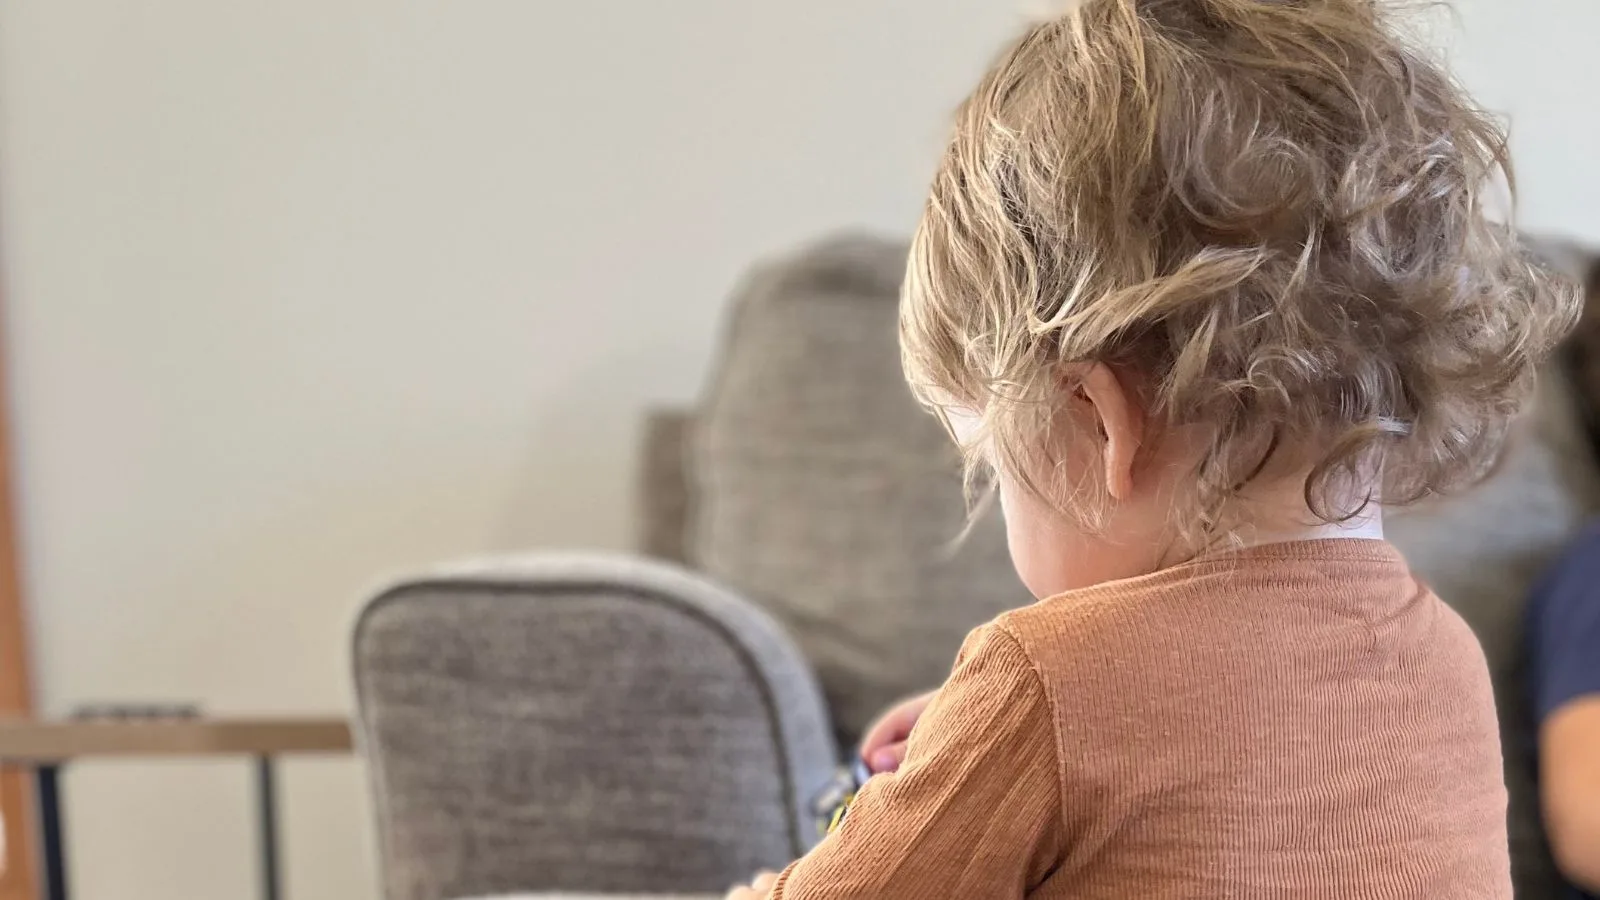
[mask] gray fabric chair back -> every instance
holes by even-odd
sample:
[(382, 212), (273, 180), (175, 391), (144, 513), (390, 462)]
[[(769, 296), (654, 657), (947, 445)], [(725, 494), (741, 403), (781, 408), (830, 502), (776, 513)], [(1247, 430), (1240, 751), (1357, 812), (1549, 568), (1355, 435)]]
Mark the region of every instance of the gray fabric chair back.
[(386, 895), (393, 900), (419, 900), (533, 891), (716, 892), (762, 868), (781, 868), (816, 837), (807, 804), (830, 775), (835, 754), (821, 697), (808, 667), (781, 631), (764, 615), (694, 575), (632, 558), (560, 556), (460, 567), (401, 582), (369, 602), (355, 629), (353, 653), (360, 741), (371, 771)]

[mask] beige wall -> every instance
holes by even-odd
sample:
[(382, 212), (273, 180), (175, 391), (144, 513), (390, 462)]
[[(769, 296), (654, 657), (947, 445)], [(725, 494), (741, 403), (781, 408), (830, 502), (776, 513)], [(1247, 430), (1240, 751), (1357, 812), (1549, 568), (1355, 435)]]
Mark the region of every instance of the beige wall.
[[(12, 384), (41, 703), (53, 713), (93, 700), (192, 699), (220, 712), (348, 709), (346, 634), (363, 589), (379, 575), (452, 555), (559, 545), (623, 547), (638, 414), (649, 403), (688, 401), (700, 385), (725, 291), (749, 259), (841, 225), (907, 231), (945, 111), (1018, 15), (1007, 0), (714, 0), (579, 2), (540, 0), (143, 0), (16, 0), (0, 6), (0, 177)], [(245, 896), (254, 883), (246, 769), (219, 766), (81, 766), (69, 778), (74, 873), (83, 897)], [(1599, 134), (1585, 61), (1600, 12), (1589, 0), (1478, 0), (1465, 14), (1464, 66), (1495, 104), (1516, 109), (1531, 224), (1600, 237), (1600, 179), (1587, 164)], [(373, 896), (363, 786), (352, 762), (295, 763), (287, 771), (289, 889), (300, 900)]]

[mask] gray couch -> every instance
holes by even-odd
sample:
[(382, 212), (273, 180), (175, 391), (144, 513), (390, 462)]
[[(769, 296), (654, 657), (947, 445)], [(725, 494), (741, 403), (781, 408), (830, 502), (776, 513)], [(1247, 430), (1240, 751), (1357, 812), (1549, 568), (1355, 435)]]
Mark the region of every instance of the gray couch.
[[(370, 765), (386, 891), (395, 900), (469, 896), (517, 890), (716, 891), (760, 868), (781, 866), (816, 839), (807, 804), (874, 714), (899, 697), (937, 685), (970, 627), (1029, 599), (1010, 569), (999, 521), (985, 520), (958, 546), (964, 510), (953, 452), (937, 424), (918, 410), (900, 381), (894, 323), (903, 245), (852, 236), (758, 268), (738, 292), (710, 390), (693, 414), (658, 414), (649, 421), (640, 486), (641, 557), (538, 556), (447, 568), (405, 580), (373, 599), (357, 624), (353, 650), (362, 744)], [(1520, 672), (1520, 608), (1534, 574), (1600, 505), (1600, 472), (1583, 426), (1582, 353), (1550, 370), (1504, 464), (1482, 489), (1393, 518), (1390, 533), (1420, 571), (1473, 623), (1491, 660), (1504, 722), (1516, 877), (1522, 897), (1552, 897), (1550, 864), (1538, 825)], [(1575, 270), (1586, 264), (1571, 248), (1550, 244), (1552, 259)]]

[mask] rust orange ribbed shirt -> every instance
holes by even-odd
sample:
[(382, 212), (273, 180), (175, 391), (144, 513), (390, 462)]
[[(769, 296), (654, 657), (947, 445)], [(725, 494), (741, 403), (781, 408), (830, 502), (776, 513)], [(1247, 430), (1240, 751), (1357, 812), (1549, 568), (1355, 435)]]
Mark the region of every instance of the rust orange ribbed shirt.
[(1480, 646), (1463, 621), (1413, 576), (1396, 550), (1380, 541), (1330, 540), (1264, 546), (1195, 561), (1147, 576), (1066, 594), (1004, 615), (969, 636), (950, 677), (913, 731), (902, 770), (870, 779), (841, 828), (783, 874), (773, 895), (781, 900), (1044, 898), (1240, 898), (1461, 900), (1511, 897), (1502, 764), (1491, 686)]

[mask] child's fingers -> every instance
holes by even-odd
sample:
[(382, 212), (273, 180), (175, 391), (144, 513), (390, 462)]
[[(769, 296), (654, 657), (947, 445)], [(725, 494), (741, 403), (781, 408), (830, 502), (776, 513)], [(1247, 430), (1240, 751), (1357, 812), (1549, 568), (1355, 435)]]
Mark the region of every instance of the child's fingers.
[(902, 741), (909, 735), (910, 723), (902, 722), (897, 710), (892, 710), (871, 727), (862, 741), (861, 750), (863, 757), (870, 762), (874, 753), (896, 742)]
[(751, 886), (736, 886), (727, 894), (725, 900), (766, 900), (778, 879), (778, 874), (770, 872), (763, 872), (756, 876)]
[(866, 761), (873, 774), (896, 772), (905, 759), (907, 745), (903, 740), (877, 749), (871, 752)]
[(889, 745), (904, 742), (932, 697), (931, 693), (910, 698), (895, 705), (870, 727), (862, 742), (861, 751), (862, 757), (870, 763), (875, 752)]

